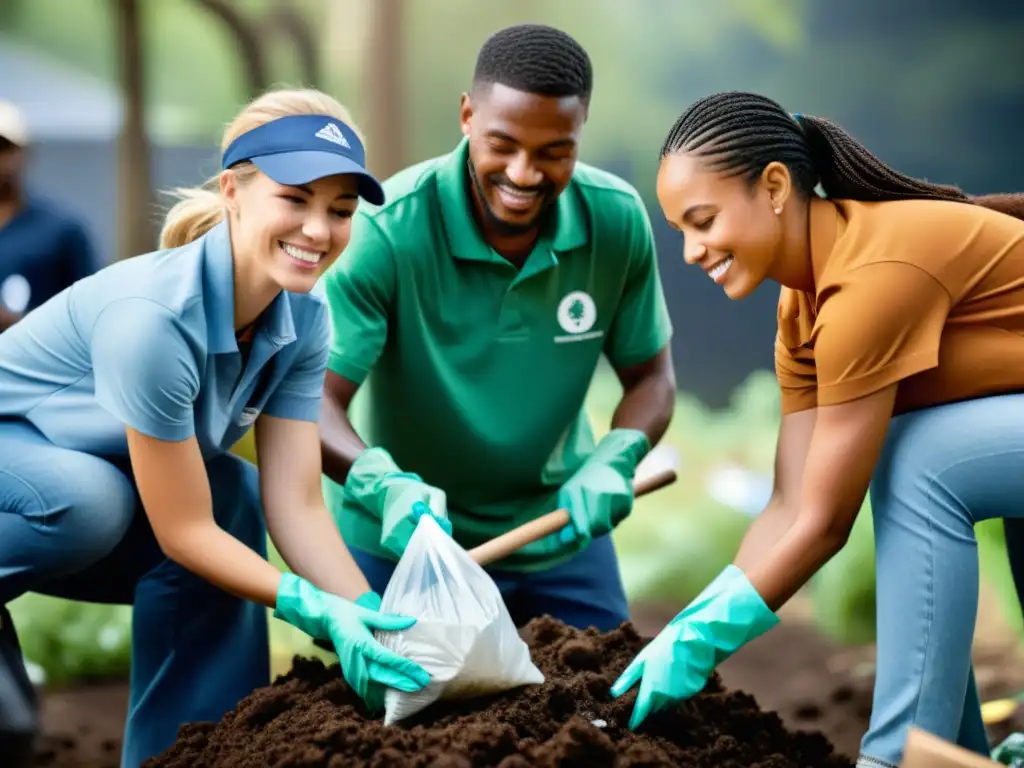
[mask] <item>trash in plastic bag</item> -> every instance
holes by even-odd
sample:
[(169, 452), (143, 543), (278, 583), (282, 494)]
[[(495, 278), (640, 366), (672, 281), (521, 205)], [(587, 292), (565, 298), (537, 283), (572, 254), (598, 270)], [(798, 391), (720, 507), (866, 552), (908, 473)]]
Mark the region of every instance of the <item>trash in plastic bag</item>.
[(382, 596), (381, 611), (416, 617), (417, 622), (407, 630), (378, 633), (377, 638), (388, 649), (422, 665), (431, 677), (431, 682), (418, 692), (408, 693), (389, 688), (385, 695), (385, 724), (391, 724), (421, 711), (437, 700), (477, 696), (544, 682), (544, 676), (531, 660), (528, 645), (521, 639), (494, 581), (453, 538), (447, 535), (430, 515), (423, 515)]

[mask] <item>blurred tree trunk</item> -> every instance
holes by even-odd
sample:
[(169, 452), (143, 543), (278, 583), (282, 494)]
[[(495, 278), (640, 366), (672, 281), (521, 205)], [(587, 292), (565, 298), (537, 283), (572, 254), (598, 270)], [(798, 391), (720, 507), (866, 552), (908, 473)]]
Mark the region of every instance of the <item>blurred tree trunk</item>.
[(321, 88), (322, 73), (320, 65), (317, 36), (307, 19), (289, 1), (277, 5), (261, 26), (266, 29), (288, 37), (296, 49), (302, 73), (303, 85), (312, 88)]
[(145, 126), (145, 75), (141, 39), (141, 26), (138, 0), (115, 0), (116, 15), (118, 28), (120, 79), (125, 108), (122, 128), (118, 143), (118, 258), (122, 259), (148, 252), (155, 249), (154, 229), (151, 225), (150, 214), (153, 201), (150, 165), (150, 148)]
[(15, 20), (21, 12), (21, 5), (24, 0), (2, 0), (0, 3), (0, 26), (9, 30), (14, 24)]
[(404, 68), (404, 38), (407, 7), (405, 0), (372, 0), (371, 43), (368, 48), (368, 60), (363, 76), (369, 115), (368, 145), (369, 161), (372, 171), (382, 179), (406, 166), (406, 126), (403, 82)]
[(269, 87), (269, 79), (259, 35), (255, 25), (246, 20), (245, 16), (228, 0), (196, 0), (198, 4), (219, 18), (233, 35), (242, 59), (242, 67), (248, 80), (248, 98), (255, 98)]

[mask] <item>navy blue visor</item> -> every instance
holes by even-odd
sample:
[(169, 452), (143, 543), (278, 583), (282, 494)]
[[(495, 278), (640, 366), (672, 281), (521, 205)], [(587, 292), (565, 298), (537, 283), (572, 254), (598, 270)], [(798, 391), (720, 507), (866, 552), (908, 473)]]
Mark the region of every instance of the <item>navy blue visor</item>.
[(250, 161), (266, 175), (277, 183), (290, 186), (302, 185), (323, 177), (339, 174), (350, 174), (358, 176), (358, 194), (372, 204), (381, 205), (385, 200), (383, 189), (375, 177), (365, 168), (365, 152), (361, 142), (353, 130), (342, 121), (327, 115), (296, 115), (279, 118), (247, 132), (238, 137), (229, 145), (222, 158), (222, 168), (227, 169), (242, 161)]

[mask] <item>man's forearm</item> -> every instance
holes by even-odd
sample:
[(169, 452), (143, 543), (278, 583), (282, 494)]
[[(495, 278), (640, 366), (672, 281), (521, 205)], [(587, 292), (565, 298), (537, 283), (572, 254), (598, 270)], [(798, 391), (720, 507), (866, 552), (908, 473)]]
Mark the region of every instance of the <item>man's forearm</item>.
[(675, 388), (673, 378), (658, 371), (645, 376), (626, 388), (613, 416), (611, 425), (612, 429), (621, 428), (641, 430), (646, 434), (652, 447), (656, 445), (664, 435), (671, 421), (675, 403)]
[(321, 447), (321, 456), (323, 472), (332, 480), (339, 484), (344, 484), (352, 465), (356, 459), (367, 447), (356, 432), (345, 409), (328, 397), (324, 397), (319, 427)]

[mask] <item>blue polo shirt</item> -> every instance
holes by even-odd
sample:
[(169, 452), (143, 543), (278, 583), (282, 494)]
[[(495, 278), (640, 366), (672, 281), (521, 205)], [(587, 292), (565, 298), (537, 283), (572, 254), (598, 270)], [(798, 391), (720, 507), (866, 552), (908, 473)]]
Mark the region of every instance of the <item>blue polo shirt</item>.
[(95, 272), (100, 266), (84, 229), (77, 221), (52, 204), (33, 197), (8, 221), (0, 227), (0, 288), (10, 279), (24, 281), (29, 290), (27, 307), (10, 307), (17, 311), (31, 311), (78, 280)]
[(181, 441), (195, 434), (205, 459), (228, 451), (262, 413), (284, 418), (317, 421), (331, 333), (326, 307), (320, 296), (282, 292), (260, 318), (248, 355), (242, 357), (233, 328), (233, 262), (227, 225), (222, 223), (194, 243), (117, 262), (68, 288), (0, 336), (0, 416), (29, 419), (55, 445), (99, 455), (127, 455), (125, 425), (160, 440)]

